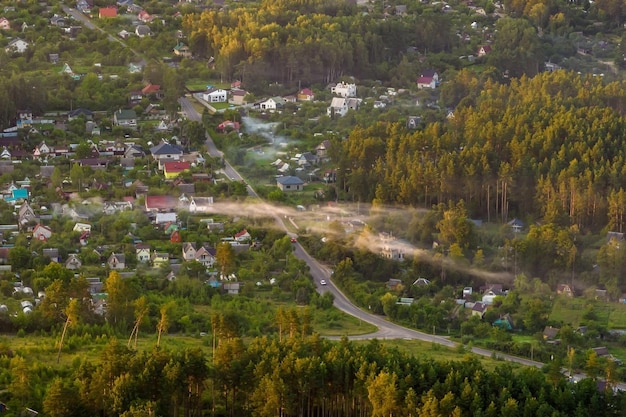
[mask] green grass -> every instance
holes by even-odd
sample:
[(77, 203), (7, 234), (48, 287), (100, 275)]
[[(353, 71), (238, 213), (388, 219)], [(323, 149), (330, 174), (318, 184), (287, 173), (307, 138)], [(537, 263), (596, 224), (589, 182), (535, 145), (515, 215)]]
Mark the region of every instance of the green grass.
[(186, 88), (192, 91), (206, 90), (208, 85), (210, 85), (216, 88), (226, 89), (230, 89), (230, 83), (219, 82), (215, 80), (190, 79), (185, 85)]
[[(416, 340), (395, 339), (393, 340), (378, 340), (381, 344), (388, 347), (397, 349), (401, 352), (423, 359), (429, 359), (435, 361), (441, 361), (445, 362), (452, 361), (462, 361), (470, 358), (474, 358), (478, 359), (485, 369), (492, 370), (498, 366), (503, 364), (503, 361), (484, 356), (466, 352), (455, 348), (450, 348), (428, 342)], [(359, 340), (352, 342), (356, 344), (366, 344), (371, 342), (368, 340)], [(512, 362), (505, 362), (515, 368), (522, 368), (522, 365), (516, 364)]]
[(596, 321), (606, 326), (610, 329), (626, 329), (626, 305), (622, 304), (598, 301), (581, 298), (568, 299), (559, 297), (555, 302), (550, 316), (550, 320), (570, 325), (575, 328), (579, 326), (583, 320), (585, 313), (591, 310), (597, 318)]
[(610, 308), (608, 319), (608, 327), (612, 329), (626, 329), (626, 304), (610, 304), (611, 310)]
[(555, 302), (550, 317), (550, 321), (561, 322), (565, 324), (569, 324), (574, 327), (577, 327), (581, 321), (585, 311), (588, 301), (581, 298), (569, 299), (559, 297)]
[(354, 317), (340, 312), (336, 310), (329, 310), (317, 315), (313, 324), (313, 330), (323, 336), (340, 336), (359, 335), (373, 333), (377, 331), (377, 327)]
[(231, 105), (227, 102), (217, 102), (215, 103), (209, 103), (211, 106), (217, 110), (224, 110), (229, 108), (230, 106)]

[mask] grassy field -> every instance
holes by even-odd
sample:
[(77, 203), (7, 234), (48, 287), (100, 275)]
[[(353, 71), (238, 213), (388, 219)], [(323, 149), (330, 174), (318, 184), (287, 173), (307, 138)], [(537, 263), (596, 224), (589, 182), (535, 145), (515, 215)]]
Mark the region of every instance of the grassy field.
[(579, 326), (583, 320), (583, 316), (590, 311), (596, 316), (596, 321), (606, 326), (610, 329), (626, 329), (626, 305), (622, 304), (605, 302), (580, 298), (568, 299), (560, 298), (555, 301), (550, 317), (550, 320), (570, 325), (575, 328)]
[(313, 330), (323, 336), (343, 336), (367, 334), (377, 331), (376, 327), (352, 316), (347, 315), (330, 309), (326, 314), (321, 314), (317, 316), (313, 324)]
[[(504, 363), (504, 361), (465, 352), (458, 349), (452, 349), (439, 345), (423, 341), (398, 339), (396, 340), (379, 340), (381, 344), (389, 348), (393, 348), (405, 353), (411, 355), (424, 359), (428, 359), (436, 361), (461, 361), (470, 358), (477, 358), (486, 369), (491, 370)], [(521, 365), (510, 362), (505, 362), (514, 368), (518, 369), (523, 367)], [(353, 341), (357, 344), (362, 344), (371, 343), (368, 340)]]

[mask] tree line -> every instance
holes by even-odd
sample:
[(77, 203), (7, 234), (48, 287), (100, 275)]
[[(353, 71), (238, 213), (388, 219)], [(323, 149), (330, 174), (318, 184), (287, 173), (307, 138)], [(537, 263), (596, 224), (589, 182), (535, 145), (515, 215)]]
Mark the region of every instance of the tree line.
[[(173, 351), (158, 349), (136, 352), (113, 340), (103, 349), (98, 362), (84, 361), (75, 364), (64, 374), (53, 379), (43, 397), (43, 411), (50, 416), (145, 416), (156, 415), (189, 416), (209, 415), (224, 416), (378, 416), (382, 417), (403, 416), (553, 416), (619, 416), (624, 405), (624, 395), (612, 392), (610, 380), (607, 389), (599, 389), (595, 380), (590, 379), (574, 384), (565, 381), (557, 371), (544, 375), (539, 369), (529, 368), (514, 371), (510, 365), (502, 364), (491, 370), (484, 368), (476, 358), (467, 357), (461, 361), (433, 361), (385, 347), (375, 340), (365, 344), (356, 344), (344, 339), (339, 342), (331, 342), (316, 335), (302, 336), (298, 333), (280, 340), (274, 337), (256, 338), (245, 344), (238, 336), (220, 332), (213, 356), (200, 350)], [(8, 362), (4, 372), (11, 372), (17, 388), (19, 374), (24, 365), (17, 357)]]

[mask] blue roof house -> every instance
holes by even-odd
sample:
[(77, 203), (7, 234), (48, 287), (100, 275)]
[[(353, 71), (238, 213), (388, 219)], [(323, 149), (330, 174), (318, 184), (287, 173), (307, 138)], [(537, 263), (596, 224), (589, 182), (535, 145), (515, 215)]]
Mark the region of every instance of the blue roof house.
[(279, 177), (277, 180), (277, 184), (278, 188), (285, 192), (292, 191), (302, 191), (304, 186), (304, 181), (297, 177), (293, 176), (287, 176), (283, 177)]

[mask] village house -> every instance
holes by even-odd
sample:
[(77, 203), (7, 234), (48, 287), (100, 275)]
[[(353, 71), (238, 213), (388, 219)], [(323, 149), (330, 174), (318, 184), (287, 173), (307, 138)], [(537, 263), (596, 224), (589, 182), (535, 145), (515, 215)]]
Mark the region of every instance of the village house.
[(0, 30), (9, 30), (11, 29), (9, 20), (7, 18), (3, 17), (1, 18), (0, 19)]
[(48, 257), (51, 261), (52, 262), (59, 263), (60, 261), (59, 249), (57, 248), (45, 248), (42, 250), (42, 254), (44, 257)]
[(488, 307), (488, 305), (484, 303), (480, 302), (476, 302), (473, 306), (471, 311), (471, 315), (480, 317), (482, 319)]
[(423, 89), (427, 88), (434, 89), (439, 85), (439, 78), (438, 73), (434, 70), (424, 70), (421, 74), (417, 81), (417, 85), (418, 89)]
[(572, 297), (574, 296), (574, 292), (572, 288), (569, 284), (559, 284), (556, 289), (557, 295), (564, 295), (568, 297)]
[(138, 14), (137, 16), (138, 20), (144, 23), (148, 23), (153, 21), (154, 20), (154, 16), (150, 15), (147, 11), (143, 10), (141, 10)]
[(221, 132), (227, 132), (234, 131), (238, 132), (240, 129), (240, 123), (235, 121), (225, 120), (227, 121), (224, 121), (218, 125), (217, 130)]
[(163, 164), (164, 175), (166, 179), (172, 179), (177, 177), (183, 173), (189, 171), (191, 167), (191, 163), (184, 161), (168, 161)]
[(209, 87), (206, 91), (202, 93), (202, 99), (209, 103), (220, 103), (228, 101), (228, 92), (225, 90), (213, 87)]
[(196, 256), (196, 248), (194, 243), (192, 242), (184, 242), (182, 246), (182, 256), (184, 261), (191, 261), (195, 260)]
[(137, 116), (134, 110), (130, 109), (120, 109), (114, 113), (114, 124), (117, 126), (135, 129), (137, 128)]
[(135, 245), (136, 256), (137, 262), (142, 263), (147, 263), (149, 262), (151, 257), (150, 246), (147, 244), (141, 243), (139, 243)]
[(53, 230), (48, 227), (41, 224), (37, 224), (34, 228), (32, 233), (33, 239), (41, 241), (47, 241), (52, 235), (52, 231)]
[(344, 82), (340, 82), (335, 86), (331, 87), (331, 93), (335, 95), (340, 96), (344, 98), (353, 97), (357, 97), (357, 88), (355, 84), (349, 84)]
[(196, 252), (195, 256), (195, 260), (203, 265), (207, 268), (211, 268), (214, 264), (216, 259), (215, 258), (216, 251), (212, 248), (208, 248), (202, 245)]
[(272, 97), (264, 101), (259, 104), (259, 108), (262, 110), (274, 110), (282, 108), (286, 104), (286, 100), (284, 98), (280, 97)]
[(543, 331), (543, 339), (547, 341), (552, 341), (556, 340), (556, 338), (560, 330), (561, 329), (550, 326), (546, 326)]
[(330, 105), (327, 109), (327, 114), (330, 118), (334, 115), (343, 117), (350, 110), (358, 110), (361, 101), (360, 99), (352, 98), (334, 97), (332, 100)]
[(312, 90), (308, 88), (304, 88), (299, 91), (297, 95), (297, 100), (300, 101), (307, 101), (311, 102), (314, 101), (315, 96)]
[(189, 210), (191, 213), (200, 212), (206, 212), (210, 211), (213, 204), (213, 197), (205, 197), (191, 196), (189, 203)]
[(117, 270), (125, 269), (126, 265), (125, 264), (125, 256), (126, 255), (113, 252), (109, 257), (107, 261), (107, 264), (110, 269)]
[(26, 51), (30, 45), (29, 42), (19, 38), (18, 38), (11, 40), (5, 48), (5, 52), (10, 53), (18, 53), (23, 54), (21, 53), (27, 52)]
[(234, 89), (230, 91), (229, 98), (228, 102), (231, 104), (238, 105), (246, 105), (247, 103), (245, 99), (247, 92), (244, 90), (236, 89)]
[(236, 241), (241, 243), (248, 242), (251, 240), (251, 236), (247, 230), (248, 229), (244, 229), (234, 235), (234, 237)]
[(238, 282), (225, 282), (222, 287), (224, 292), (229, 295), (235, 295), (239, 294), (240, 288), (241, 290), (242, 283)]
[(71, 270), (75, 270), (81, 268), (82, 264), (82, 262), (79, 258), (77, 254), (68, 254), (68, 258), (65, 263), (65, 268)]
[(180, 160), (184, 153), (179, 147), (164, 141), (159, 144), (150, 148), (150, 152), (153, 158), (154, 159), (160, 162), (165, 160), (176, 161)]
[(98, 15), (100, 19), (107, 18), (113, 18), (117, 17), (118, 13), (118, 10), (116, 6), (109, 6), (107, 7), (103, 7), (99, 9), (99, 15)]
[(156, 250), (153, 254), (151, 259), (153, 267), (158, 268), (164, 265), (168, 265), (170, 263), (169, 260), (169, 254), (165, 252), (156, 252)]
[(477, 55), (479, 57), (483, 57), (490, 53), (492, 49), (490, 45), (483, 45), (478, 48)]
[(177, 208), (179, 201), (175, 196), (169, 195), (156, 195), (152, 196), (148, 195), (149, 196), (145, 196), (145, 210), (148, 212), (168, 212), (172, 211)]
[(149, 97), (159, 99), (161, 99), (163, 94), (161, 90), (161, 86), (160, 85), (152, 84), (151, 83), (142, 88), (141, 93), (143, 97)]
[(304, 181), (297, 177), (293, 176), (286, 176), (277, 178), (277, 184), (278, 188), (285, 192), (296, 191), (302, 191), (304, 186)]
[(189, 47), (183, 43), (182, 42), (178, 42), (173, 49), (173, 53), (178, 56), (185, 58), (190, 58), (192, 57), (192, 53)]

